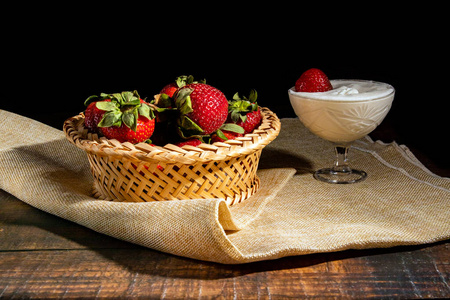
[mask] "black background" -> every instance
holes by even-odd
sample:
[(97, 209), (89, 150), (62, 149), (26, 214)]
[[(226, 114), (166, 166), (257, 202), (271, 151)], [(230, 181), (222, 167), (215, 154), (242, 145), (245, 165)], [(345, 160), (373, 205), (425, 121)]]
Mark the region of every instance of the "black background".
[(445, 22), (439, 15), (440, 8), (410, 7), (406, 10), (396, 11), (382, 6), (348, 10), (348, 7), (338, 6), (325, 15), (319, 7), (289, 6), (274, 6), (240, 9), (232, 2), (207, 7), (201, 3), (176, 7), (169, 3), (148, 7), (124, 7), (120, 5), (96, 8), (69, 4), (59, 7), (12, 7), (7, 13), (22, 22), (2, 28), (2, 69), (4, 75), (0, 108), (33, 118), (60, 129), (65, 119), (84, 110), (83, 101), (90, 95), (105, 92), (110, 93), (137, 89), (141, 96), (151, 98), (166, 84), (183, 74), (192, 74), (198, 79), (204, 78), (231, 98), (236, 91), (247, 95), (251, 88), (258, 91), (260, 105), (269, 107), (281, 117), (295, 117), (286, 92), (304, 71), (312, 67), (321, 68), (331, 79), (348, 78), (376, 80), (392, 84), (396, 90), (394, 104), (384, 124), (393, 130), (396, 141), (417, 148), (442, 167), (449, 167), (448, 150), (448, 61)]

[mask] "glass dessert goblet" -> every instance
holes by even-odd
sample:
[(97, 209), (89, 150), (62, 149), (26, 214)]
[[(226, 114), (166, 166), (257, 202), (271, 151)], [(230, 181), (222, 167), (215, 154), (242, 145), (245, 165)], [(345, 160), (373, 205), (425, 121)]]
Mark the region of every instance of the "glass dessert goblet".
[(394, 98), (395, 90), (390, 84), (366, 80), (331, 80), (332, 90), (325, 92), (310, 93), (304, 92), (296, 92), (294, 87), (288, 91), (291, 104), (300, 121), (314, 134), (335, 144), (336, 158), (333, 167), (321, 169), (315, 172), (314, 177), (324, 182), (341, 184), (358, 182), (365, 179), (367, 175), (365, 171), (354, 169), (349, 166), (347, 154), (352, 142), (363, 137), (373, 131), (382, 121), (390, 110)]

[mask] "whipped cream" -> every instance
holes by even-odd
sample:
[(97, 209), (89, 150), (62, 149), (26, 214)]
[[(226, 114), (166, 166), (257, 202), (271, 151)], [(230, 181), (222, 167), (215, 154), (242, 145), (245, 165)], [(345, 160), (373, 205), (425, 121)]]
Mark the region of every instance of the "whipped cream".
[(394, 92), (394, 88), (390, 85), (385, 83), (367, 80), (353, 80), (341, 79), (339, 80), (330, 80), (333, 87), (331, 91), (310, 93), (308, 92), (295, 92), (295, 87), (290, 89), (289, 93), (296, 96), (311, 99), (327, 100), (346, 101), (361, 101), (381, 98), (389, 95)]

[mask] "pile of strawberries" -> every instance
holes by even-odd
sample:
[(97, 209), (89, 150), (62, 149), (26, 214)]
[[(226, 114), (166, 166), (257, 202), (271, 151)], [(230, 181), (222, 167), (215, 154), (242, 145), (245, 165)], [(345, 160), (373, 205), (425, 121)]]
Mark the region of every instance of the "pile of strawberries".
[(241, 99), (237, 92), (229, 102), (221, 91), (203, 82), (195, 82), (192, 76), (180, 76), (175, 81), (164, 86), (158, 95), (148, 102), (140, 97), (136, 91), (90, 96), (85, 102), (85, 127), (91, 132), (104, 136), (109, 139), (115, 139), (121, 142), (129, 142), (134, 144), (144, 142), (163, 146), (169, 143), (179, 146), (188, 145), (197, 146), (203, 143), (221, 142), (238, 137), (251, 132), (260, 125), (262, 118), (260, 109), (256, 101), (257, 97), (256, 91), (252, 90), (248, 98), (244, 97)]

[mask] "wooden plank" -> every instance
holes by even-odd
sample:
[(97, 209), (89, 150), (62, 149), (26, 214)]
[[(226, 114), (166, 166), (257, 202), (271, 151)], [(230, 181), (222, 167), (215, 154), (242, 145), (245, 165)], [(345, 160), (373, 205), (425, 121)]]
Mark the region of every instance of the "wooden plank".
[(102, 234), (99, 234), (87, 228), (39, 210), (21, 201), (0, 189), (0, 250), (25, 250), (48, 249), (74, 249), (99, 248), (123, 248), (138, 247), (138, 246), (112, 238)]
[(247, 299), (293, 297), (351, 297), (355, 298), (386, 297), (398, 297), (412, 299), (426, 297), (450, 297), (448, 261), (435, 261), (437, 252), (448, 252), (449, 244), (440, 244), (411, 251), (386, 253), (359, 256), (367, 251), (347, 251), (339, 253), (301, 256), (242, 265), (229, 266), (197, 261), (173, 256), (146, 249), (120, 249), (21, 251), (16, 252), (6, 251), (0, 252), (0, 297), (102, 297), (164, 297), (168, 298), (203, 297), (243, 298)]
[(450, 288), (448, 284), (450, 277), (450, 243), (441, 242), (435, 245), (347, 251), (292, 257), (241, 265), (222, 265), (177, 257), (116, 240), (33, 208), (4, 192), (0, 192), (0, 275), (0, 298), (27, 297), (45, 298), (50, 297), (154, 297), (177, 298), (193, 297), (258, 299), (262, 298), (309, 297), (350, 297), (354, 298), (383, 297), (419, 298), (426, 297), (450, 297)]

